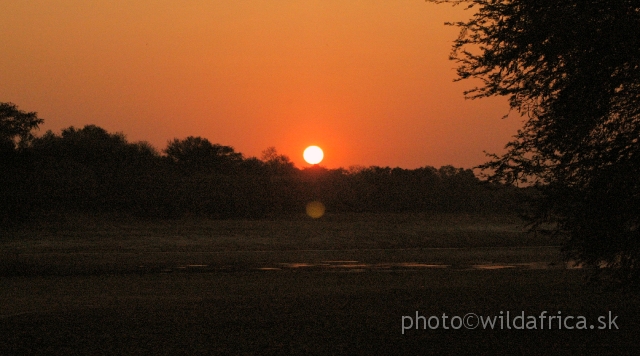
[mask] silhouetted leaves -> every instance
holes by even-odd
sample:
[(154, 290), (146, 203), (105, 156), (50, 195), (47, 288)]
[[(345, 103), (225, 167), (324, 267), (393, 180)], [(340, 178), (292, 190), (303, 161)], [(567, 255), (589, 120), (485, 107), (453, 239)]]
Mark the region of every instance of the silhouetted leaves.
[(25, 148), (34, 137), (32, 131), (37, 128), (44, 120), (37, 117), (37, 112), (25, 112), (21, 110), (13, 103), (0, 103), (0, 156), (20, 148)]
[(208, 173), (215, 172), (227, 172), (233, 170), (242, 160), (242, 155), (234, 151), (233, 147), (214, 144), (210, 143), (206, 138), (196, 137), (190, 136), (183, 140), (175, 139), (169, 142), (168, 146), (164, 151), (169, 159), (177, 165), (182, 170), (186, 173), (204, 172)]
[(377, 166), (346, 170), (315, 166), (300, 170), (285, 156), (277, 153), (275, 148), (266, 149), (261, 160), (253, 157), (245, 158), (231, 147), (210, 143), (207, 139), (196, 137), (170, 141), (163, 157), (147, 142), (130, 143), (122, 133), (110, 133), (94, 124), (80, 128), (68, 127), (58, 135), (50, 131), (35, 139), (21, 151), (21, 158), (10, 175), (4, 175), (2, 214), (7, 221), (25, 220), (47, 216), (59, 217), (68, 213), (127, 215), (152, 218), (177, 218), (187, 216), (205, 216), (213, 218), (261, 218), (287, 214), (303, 214), (305, 205), (312, 200), (322, 201), (330, 213), (359, 212), (480, 212), (510, 211), (515, 205), (517, 192), (497, 184), (482, 182), (469, 170), (446, 166), (439, 169), (427, 167), (412, 170)]
[(639, 283), (640, 243), (638, 228), (640, 221), (640, 158), (640, 1), (603, 0), (577, 1), (473, 0), (434, 1), (473, 6), (476, 13), (469, 21), (456, 23), (462, 30), (453, 46), (452, 59), (458, 62), (458, 79), (478, 78), (483, 84), (466, 92), (467, 97), (475, 98), (499, 95), (508, 97), (511, 108), (527, 118), (524, 126), (507, 146), (507, 154), (491, 156), (494, 160), (480, 167), (491, 170), (491, 179), (508, 183), (537, 185), (543, 194), (532, 217), (534, 226), (548, 221), (557, 223), (558, 231), (567, 235), (569, 239), (565, 249), (566, 256), (599, 270), (603, 266), (616, 267), (605, 269), (628, 283)]

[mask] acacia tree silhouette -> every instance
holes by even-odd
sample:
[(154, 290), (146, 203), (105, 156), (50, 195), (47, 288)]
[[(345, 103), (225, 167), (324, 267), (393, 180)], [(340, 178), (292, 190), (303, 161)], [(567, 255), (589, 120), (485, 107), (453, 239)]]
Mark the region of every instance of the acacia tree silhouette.
[(479, 78), (483, 84), (465, 92), (465, 96), (472, 99), (493, 96), (508, 96), (511, 109), (526, 117), (524, 126), (507, 146), (507, 152), (503, 156), (489, 155), (493, 160), (479, 167), (490, 170), (489, 178), (496, 181), (536, 185), (543, 193), (531, 218), (533, 229), (548, 221), (556, 223), (555, 232), (567, 237), (564, 250), (565, 257), (593, 267), (595, 277), (603, 277), (626, 286), (640, 286), (640, 144), (640, 1), (600, 0), (579, 1), (473, 0), (426, 0), (435, 3), (465, 4), (477, 11), (469, 21), (450, 24), (461, 28), (460, 36), (454, 41), (451, 59), (458, 63), (458, 79)]

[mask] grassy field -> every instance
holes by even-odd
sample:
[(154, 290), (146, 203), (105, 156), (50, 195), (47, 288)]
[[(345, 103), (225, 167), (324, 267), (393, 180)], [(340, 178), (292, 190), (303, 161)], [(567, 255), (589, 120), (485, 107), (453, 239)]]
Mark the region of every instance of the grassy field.
[[(68, 217), (56, 222), (3, 232), (0, 241), (0, 355), (45, 354), (148, 354), (171, 355), (216, 354), (270, 355), (285, 354), (325, 355), (342, 354), (505, 354), (526, 355), (549, 354), (635, 354), (640, 343), (636, 337), (640, 329), (636, 297), (616, 292), (605, 292), (584, 285), (583, 270), (565, 268), (559, 257), (558, 241), (526, 234), (517, 218), (506, 216), (402, 214), (328, 215), (318, 220), (301, 217), (258, 221), (185, 219), (172, 221), (145, 221)], [(510, 313), (537, 317), (544, 311), (551, 315), (585, 316), (596, 330), (568, 330), (555, 327), (535, 330), (495, 329), (411, 329), (402, 334), (403, 316), (415, 316), (417, 310), (422, 316), (463, 315), (467, 313), (488, 316)], [(597, 316), (617, 315), (615, 330), (598, 330)]]

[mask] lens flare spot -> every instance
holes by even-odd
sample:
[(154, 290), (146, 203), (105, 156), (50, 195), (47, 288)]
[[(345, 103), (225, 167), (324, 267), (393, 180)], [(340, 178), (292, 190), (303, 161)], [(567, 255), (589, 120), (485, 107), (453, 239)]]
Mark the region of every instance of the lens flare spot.
[(324, 204), (318, 201), (311, 201), (313, 202), (309, 202), (306, 206), (306, 214), (312, 218), (317, 219), (323, 216), (325, 212), (325, 208)]

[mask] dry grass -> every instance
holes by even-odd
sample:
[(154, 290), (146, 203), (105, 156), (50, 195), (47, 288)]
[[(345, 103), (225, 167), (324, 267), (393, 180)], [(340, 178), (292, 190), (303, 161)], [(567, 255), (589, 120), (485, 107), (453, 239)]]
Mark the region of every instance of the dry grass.
[(157, 271), (193, 265), (205, 265), (212, 269), (240, 269), (273, 268), (283, 263), (305, 263), (317, 265), (328, 260), (353, 260), (372, 265), (408, 263), (460, 265), (545, 262), (559, 264), (558, 247), (548, 247), (551, 241), (525, 233), (520, 220), (510, 216), (399, 214), (350, 214), (346, 215), (329, 215), (317, 221), (303, 216), (276, 220), (225, 220), (191, 219), (162, 221), (114, 220), (72, 216), (55, 223), (43, 223), (27, 228), (8, 232), (0, 243), (0, 274), (8, 275), (73, 274), (115, 273)]
[(113, 220), (80, 216), (67, 217), (56, 223), (42, 223), (18, 230), (4, 232), (4, 238), (0, 240), (0, 246), (5, 250), (12, 249), (27, 252), (87, 252), (94, 251), (135, 252), (238, 251), (261, 250), (356, 249), (391, 248), (492, 247), (556, 245), (556, 241), (525, 233), (521, 220), (510, 216), (402, 214), (347, 214), (343, 215), (331, 215), (315, 220), (303, 216), (274, 220), (225, 220), (191, 219), (152, 221), (125, 219)]
[[(562, 269), (557, 248), (546, 239), (526, 235), (515, 218), (506, 216), (357, 214), (353, 215), (329, 215), (317, 221), (299, 217), (278, 220), (222, 221), (195, 219), (160, 221), (110, 220), (71, 216), (57, 224), (45, 224), (6, 232), (1, 240), (0, 319), (0, 354), (117, 354), (190, 355), (197, 354), (285, 355), (382, 354), (512, 354), (516, 355), (557, 354), (625, 354), (638, 349), (638, 306), (633, 297), (615, 292), (604, 292), (584, 286), (582, 271)], [(401, 317), (419, 312), (424, 315), (463, 315), (468, 312), (494, 316), (505, 310), (536, 315), (542, 311), (596, 317), (611, 311), (618, 316), (619, 330), (414, 330), (401, 335)], [(536, 261), (549, 269), (512, 268), (496, 269), (504, 265), (525, 265)], [(449, 268), (430, 268), (435, 263)], [(491, 269), (473, 268), (477, 263)]]

